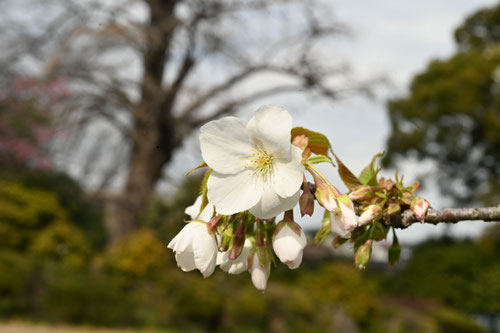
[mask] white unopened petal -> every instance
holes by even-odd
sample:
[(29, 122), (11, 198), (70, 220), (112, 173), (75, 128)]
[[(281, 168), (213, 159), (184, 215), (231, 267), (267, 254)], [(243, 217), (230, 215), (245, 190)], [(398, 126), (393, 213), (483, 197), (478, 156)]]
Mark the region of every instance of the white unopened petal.
[(255, 184), (250, 171), (245, 171), (241, 173), (233, 175), (225, 175), (214, 171), (210, 176), (207, 184), (208, 190), (208, 199), (216, 208), (217, 212), (224, 215), (229, 215), (246, 210), (255, 205), (260, 199), (262, 195), (262, 188)]
[(243, 171), (247, 158), (252, 152), (253, 144), (250, 136), (243, 121), (235, 117), (226, 117), (221, 119), (209, 122), (200, 128), (200, 144), (202, 156), (209, 167), (218, 172), (228, 174), (234, 174)]
[(341, 202), (340, 201), (340, 205), (341, 211), (337, 210), (336, 212), (330, 212), (331, 224), (331, 230), (338, 235), (343, 238), (348, 238), (351, 236), (351, 232), (357, 227), (357, 222), (355, 213), (352, 205), (348, 206)]
[(285, 211), (289, 210), (296, 206), (300, 197), (300, 189), (293, 195), (287, 198), (283, 198), (278, 195), (272, 188), (266, 188), (263, 193), (260, 201), (256, 205), (248, 210), (255, 216), (259, 218), (265, 219), (274, 217)]
[(286, 159), (289, 159), (291, 144), (291, 140), (292, 118), (286, 109), (272, 105), (267, 105), (259, 108), (247, 124), (247, 128), (253, 138), (255, 143), (268, 151), (273, 155), (280, 156)]
[(300, 264), (302, 260), (303, 250), (307, 243), (305, 235), (300, 228), (300, 236), (286, 224), (279, 231), (273, 238), (273, 247), (274, 251), (282, 263), (286, 264), (292, 269), (297, 268)]
[(297, 147), (292, 145), (291, 149), (290, 160), (277, 159), (275, 163), (275, 168), (272, 179), (272, 186), (279, 196), (285, 198), (294, 195), (301, 187), (303, 180), (303, 176), (305, 169), (302, 163), (302, 151)]
[(270, 274), (270, 261), (263, 267), (259, 261), (258, 256), (255, 252), (253, 255), (252, 267), (250, 269), (251, 279), (253, 283), (257, 290), (264, 292), (267, 286), (267, 282)]

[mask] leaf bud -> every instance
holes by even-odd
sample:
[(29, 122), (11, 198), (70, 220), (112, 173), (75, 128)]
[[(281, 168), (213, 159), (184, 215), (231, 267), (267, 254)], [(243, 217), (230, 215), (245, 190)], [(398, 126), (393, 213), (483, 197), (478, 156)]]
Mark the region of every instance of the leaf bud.
[(393, 215), (398, 213), (401, 209), (400, 205), (396, 203), (392, 202), (388, 204), (387, 210), (387, 214), (389, 215)]
[(430, 207), (430, 203), (425, 199), (421, 197), (416, 197), (412, 200), (411, 205), (411, 209), (413, 213), (417, 220), (423, 223), (428, 209)]
[(362, 185), (360, 186), (359, 186), (349, 194), (349, 198), (352, 200), (357, 201), (362, 201), (367, 200), (372, 198), (373, 194), (373, 192), (370, 186), (366, 185)]

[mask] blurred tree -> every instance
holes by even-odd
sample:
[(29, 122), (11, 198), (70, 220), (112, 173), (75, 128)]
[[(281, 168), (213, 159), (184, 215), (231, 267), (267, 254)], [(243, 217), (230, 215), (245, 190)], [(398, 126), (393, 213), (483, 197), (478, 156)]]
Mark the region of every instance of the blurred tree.
[(25, 0), (17, 2), (0, 2), (2, 15), (0, 44), (5, 51), (0, 55), (1, 81), (6, 82), (20, 72), (34, 68), (44, 78), (65, 77), (75, 95), (63, 103), (67, 122), (64, 127), (66, 136), (60, 142), (59, 148), (83, 178), (102, 188), (110, 184), (117, 174), (124, 180), (123, 194), (116, 199), (113, 219), (108, 219), (112, 242), (134, 230), (162, 173), (186, 138), (202, 124), (212, 119), (232, 113), (265, 97), (304, 90), (333, 100), (353, 91), (367, 91), (367, 83), (356, 82), (349, 77), (347, 64), (333, 60), (330, 40), (347, 32), (346, 28), (335, 20), (327, 1), (317, 0), (298, 1), (266, 0), (124, 0), (111, 2), (54, 0), (41, 4), (37, 1)]
[(435, 162), (437, 166), (436, 170), (439, 187), (443, 193), (451, 196), (457, 203), (464, 204), (474, 200), (479, 200), (486, 204), (497, 204), (500, 199), (500, 108), (500, 6), (481, 10), (467, 18), (464, 24), (457, 29), (455, 35), (458, 48), (457, 54), (448, 59), (432, 61), (424, 72), (415, 76), (411, 83), (409, 96), (392, 100), (387, 104), (393, 132), (387, 142), (388, 149), (384, 161), (386, 165), (395, 165), (399, 158), (413, 157), (419, 160), (429, 159)]

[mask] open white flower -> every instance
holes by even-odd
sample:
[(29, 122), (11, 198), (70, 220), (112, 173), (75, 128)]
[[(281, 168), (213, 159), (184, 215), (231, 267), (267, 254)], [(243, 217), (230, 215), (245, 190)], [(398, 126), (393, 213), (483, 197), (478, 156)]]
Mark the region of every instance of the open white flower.
[(267, 282), (270, 274), (271, 266), (270, 259), (264, 266), (260, 263), (258, 253), (254, 251), (254, 253), (250, 255), (249, 261), (251, 262), (250, 271), (252, 281), (257, 290), (264, 292), (267, 286)]
[(206, 163), (213, 171), (208, 180), (208, 199), (216, 208), (218, 213), (228, 215), (247, 210), (260, 219), (271, 218), (284, 211), (291, 209), (297, 204), (300, 194), (300, 189), (303, 179), (304, 167), (301, 162), (303, 154), (299, 148), (291, 144), (291, 137), (292, 119), (288, 112), (283, 108), (275, 106), (264, 106), (257, 110), (252, 119), (246, 124), (236, 117), (227, 117), (210, 122), (201, 127), (200, 142), (202, 155)]
[(273, 236), (272, 243), (274, 251), (282, 263), (286, 264), (291, 269), (295, 269), (299, 267), (302, 261), (303, 254), (303, 250), (307, 243), (307, 241), (304, 233), (300, 226), (294, 222), (283, 221), (279, 223)]
[(184, 271), (190, 271), (196, 269), (200, 270), (204, 277), (210, 276), (213, 272), (215, 268), (218, 250), (217, 249), (217, 240), (215, 234), (209, 233), (206, 222), (208, 222), (214, 213), (214, 209), (213, 205), (209, 204), (200, 213), (202, 198), (200, 195), (193, 205), (186, 208), (185, 213), (189, 215), (195, 221), (187, 224), (171, 241), (167, 246), (175, 252), (175, 256), (178, 266)]
[(356, 228), (358, 224), (357, 222), (353, 204), (347, 195), (342, 195), (337, 198), (338, 206), (335, 212), (330, 212), (331, 230), (332, 232), (337, 234), (343, 238), (350, 238), (352, 231)]
[(190, 216), (192, 220), (195, 220), (207, 222), (212, 218), (214, 211), (214, 207), (212, 204), (208, 203), (203, 210), (203, 211), (200, 212), (200, 210), (202, 202), (202, 195), (198, 196), (193, 205), (190, 206), (185, 209), (185, 213)]
[(252, 245), (250, 241), (246, 238), (243, 249), (240, 255), (236, 259), (232, 260), (228, 258), (228, 251), (224, 252), (219, 252), (217, 259), (217, 265), (219, 265), (222, 270), (230, 274), (240, 274), (248, 269), (248, 258)]

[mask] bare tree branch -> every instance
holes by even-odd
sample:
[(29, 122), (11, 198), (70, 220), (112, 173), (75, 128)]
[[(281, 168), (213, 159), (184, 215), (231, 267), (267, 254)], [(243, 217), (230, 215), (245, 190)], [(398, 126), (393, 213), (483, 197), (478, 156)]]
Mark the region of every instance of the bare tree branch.
[[(436, 225), (439, 223), (456, 223), (464, 221), (500, 222), (500, 206), (495, 207), (477, 208), (450, 208), (439, 210), (429, 209), (423, 223)], [(384, 223), (389, 226), (403, 229), (408, 227), (414, 223), (419, 222), (414, 216), (411, 210), (408, 209), (397, 215), (391, 217), (387, 216), (384, 216)]]

